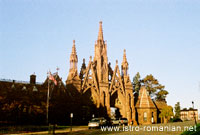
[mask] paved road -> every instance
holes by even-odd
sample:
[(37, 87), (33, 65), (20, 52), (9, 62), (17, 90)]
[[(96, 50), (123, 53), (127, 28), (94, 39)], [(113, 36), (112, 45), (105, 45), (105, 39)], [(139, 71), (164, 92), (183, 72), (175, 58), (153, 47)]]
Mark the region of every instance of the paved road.
[[(140, 126), (132, 127), (126, 127), (126, 128), (121, 126), (121, 127), (112, 128), (112, 127), (108, 129), (109, 128), (104, 128), (104, 130), (103, 132), (102, 129), (92, 129), (90, 130), (86, 127), (88, 126), (82, 126), (78, 127), (78, 126), (73, 128), (73, 133), (72, 131), (71, 133), (69, 128), (67, 129), (56, 130), (56, 135), (180, 135), (186, 128), (194, 130), (192, 126), (194, 126), (194, 121), (188, 121), (184, 122), (180, 122), (163, 124), (157, 124)], [(47, 131), (42, 131), (44, 132), (23, 133), (19, 134), (11, 134), (14, 135), (49, 135)], [(109, 131), (107, 130), (111, 130), (113, 131)], [(160, 130), (162, 131), (159, 131)]]
[[(120, 130), (122, 131), (103, 131), (100, 129), (96, 129), (80, 131), (69, 133), (71, 132), (65, 133), (61, 133), (57, 135), (179, 135), (187, 128), (191, 130), (194, 130), (196, 129), (191, 126), (194, 126), (194, 121), (188, 121), (186, 122), (178, 122), (174, 123), (160, 124), (156, 124), (143, 126), (133, 127), (129, 128), (129, 131), (124, 131), (126, 130), (122, 128), (124, 127), (120, 127)], [(138, 131), (136, 131), (132, 129), (136, 129)], [(133, 131), (130, 131), (131, 130)], [(152, 131), (153, 130), (155, 131)], [(160, 130), (162, 131), (159, 131)]]

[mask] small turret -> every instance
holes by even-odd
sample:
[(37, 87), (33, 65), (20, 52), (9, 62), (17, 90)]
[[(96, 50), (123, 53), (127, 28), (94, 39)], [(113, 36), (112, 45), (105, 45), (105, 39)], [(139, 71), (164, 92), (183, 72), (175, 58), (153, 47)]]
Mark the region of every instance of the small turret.
[(72, 53), (71, 51), (70, 60), (70, 71), (77, 71), (77, 67), (78, 59), (76, 51), (75, 42), (75, 40), (73, 40)]
[(127, 76), (128, 74), (128, 64), (126, 56), (126, 50), (124, 48), (123, 61), (121, 65), (122, 73), (122, 75)]
[[(76, 54), (75, 40), (73, 40), (72, 53), (71, 51), (70, 60), (70, 67), (68, 76), (66, 81), (66, 85), (68, 86), (65, 86), (69, 89), (73, 89), (76, 88), (79, 92), (81, 89), (81, 83), (80, 76), (79, 78), (77, 67), (78, 61), (77, 52)], [(73, 85), (73, 88), (70, 86)]]

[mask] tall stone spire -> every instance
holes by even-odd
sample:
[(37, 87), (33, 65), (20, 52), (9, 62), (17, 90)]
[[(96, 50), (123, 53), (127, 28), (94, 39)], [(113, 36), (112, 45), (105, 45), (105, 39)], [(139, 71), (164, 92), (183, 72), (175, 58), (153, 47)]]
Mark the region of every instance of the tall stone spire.
[(73, 40), (72, 53), (71, 51), (70, 60), (70, 70), (77, 70), (78, 57), (77, 56), (75, 44), (75, 40)]
[(104, 41), (103, 40), (103, 32), (102, 25), (102, 21), (99, 22), (99, 27), (98, 40)]
[[(81, 81), (79, 76), (78, 73), (77, 66), (78, 60), (75, 44), (75, 40), (73, 40), (72, 53), (71, 51), (70, 60), (70, 67), (68, 76), (66, 81), (66, 85), (67, 89), (73, 89), (73, 90), (76, 89), (80, 92), (81, 88)], [(72, 87), (73, 84), (73, 88)]]
[(107, 80), (108, 82), (108, 65), (107, 50), (107, 45), (105, 41), (104, 43), (103, 34), (102, 21), (99, 22), (99, 27), (98, 38), (96, 42), (95, 43), (95, 53), (93, 61), (97, 64), (96, 70), (97, 68), (97, 74), (98, 80), (99, 82), (105, 80), (103, 81)]
[(124, 48), (123, 61), (121, 67), (122, 68), (122, 72), (124, 76), (127, 76), (128, 72), (128, 64), (126, 56), (126, 50)]

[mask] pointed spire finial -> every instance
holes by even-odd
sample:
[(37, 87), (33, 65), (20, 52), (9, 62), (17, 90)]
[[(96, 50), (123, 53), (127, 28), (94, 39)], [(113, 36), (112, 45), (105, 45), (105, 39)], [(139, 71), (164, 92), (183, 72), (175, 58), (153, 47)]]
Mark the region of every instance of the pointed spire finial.
[(99, 27), (98, 40), (102, 40), (103, 42), (103, 32), (102, 25), (102, 21), (99, 22)]
[(118, 60), (116, 60), (116, 65), (118, 65)]
[(126, 53), (126, 49), (124, 49), (123, 60), (123, 62), (127, 62)]
[(92, 61), (92, 57), (91, 55), (89, 61)]
[(72, 54), (76, 54), (76, 49), (75, 44), (75, 40), (73, 40), (72, 53)]
[(70, 58), (70, 62), (72, 62), (73, 64), (73, 62), (77, 63), (78, 61), (78, 59), (76, 51), (75, 40), (73, 40), (72, 52), (71, 53)]
[(123, 61), (121, 65), (123, 75), (126, 76), (128, 75), (128, 64), (126, 56), (126, 50), (124, 48)]

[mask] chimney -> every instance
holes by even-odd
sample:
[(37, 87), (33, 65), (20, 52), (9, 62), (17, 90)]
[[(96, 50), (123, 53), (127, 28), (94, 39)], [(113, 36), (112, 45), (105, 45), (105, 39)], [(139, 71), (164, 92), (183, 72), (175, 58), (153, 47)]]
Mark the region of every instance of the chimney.
[(36, 84), (36, 76), (37, 75), (34, 74), (30, 75), (30, 84)]

